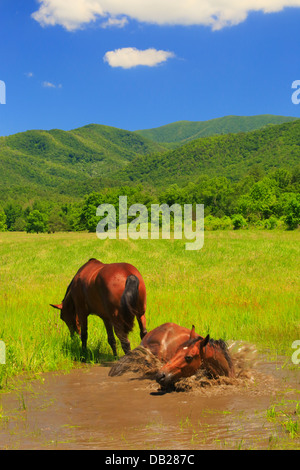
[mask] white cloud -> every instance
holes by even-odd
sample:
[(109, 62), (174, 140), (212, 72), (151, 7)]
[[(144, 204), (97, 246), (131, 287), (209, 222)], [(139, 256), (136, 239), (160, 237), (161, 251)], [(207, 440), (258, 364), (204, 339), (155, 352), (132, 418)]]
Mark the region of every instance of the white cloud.
[(44, 81), (42, 84), (43, 87), (48, 88), (62, 88), (62, 84), (56, 85), (51, 82), (47, 81)]
[(31, 78), (35, 75), (31, 72), (27, 72), (26, 74), (25, 72), (25, 76), (28, 78)]
[(168, 51), (158, 50), (152, 48), (144, 50), (139, 50), (135, 48), (129, 47), (127, 48), (117, 49), (113, 51), (108, 51), (104, 57), (104, 61), (108, 63), (111, 67), (121, 67), (127, 69), (141, 65), (146, 66), (152, 67), (164, 62), (169, 58), (174, 57), (173, 53)]
[(53, 83), (46, 81), (45, 81), (42, 83), (43, 87), (50, 88), (56, 88), (56, 87)]
[(43, 26), (54, 25), (58, 24), (61, 25), (70, 31), (75, 30), (81, 27), (85, 24), (94, 21), (98, 15), (103, 16), (103, 10), (99, 0), (38, 0), (41, 5), (39, 9), (31, 15), (31, 16)]
[(125, 17), (119, 18), (121, 19), (111, 17), (101, 24), (102, 29), (103, 28), (110, 27), (117, 27), (121, 28), (125, 26), (128, 22), (128, 19)]
[[(62, 0), (39, 0), (40, 8), (31, 16), (43, 26), (60, 24), (69, 31), (78, 29), (100, 17), (112, 25), (120, 26), (125, 24), (125, 17), (148, 23), (182, 25), (208, 25), (214, 30), (240, 23), (245, 20), (251, 11), (262, 11), (266, 13), (281, 11), (284, 7), (300, 7), (300, 0)], [(117, 18), (122, 15), (122, 19)]]

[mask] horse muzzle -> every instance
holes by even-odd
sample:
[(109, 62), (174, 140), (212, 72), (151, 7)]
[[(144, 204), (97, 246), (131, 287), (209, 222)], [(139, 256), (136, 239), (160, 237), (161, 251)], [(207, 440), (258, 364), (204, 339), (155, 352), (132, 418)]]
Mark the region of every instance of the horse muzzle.
[(167, 388), (171, 387), (174, 383), (174, 379), (173, 374), (168, 373), (161, 371), (159, 371), (156, 376), (156, 380), (161, 387), (166, 389)]

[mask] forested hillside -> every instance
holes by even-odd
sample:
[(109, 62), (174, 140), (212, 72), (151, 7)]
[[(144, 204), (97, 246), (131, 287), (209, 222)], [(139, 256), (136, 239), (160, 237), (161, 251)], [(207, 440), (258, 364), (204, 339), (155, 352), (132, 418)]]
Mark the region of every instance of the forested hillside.
[(257, 131), (200, 138), (171, 151), (134, 133), (104, 126), (92, 125), (66, 132), (61, 130), (43, 131), (32, 131), (0, 138), (0, 166), (1, 170), (0, 191), (0, 230), (25, 230), (29, 232), (68, 230), (84, 230), (95, 231), (99, 218), (95, 216), (98, 204), (109, 203), (117, 207), (120, 195), (128, 195), (128, 206), (135, 203), (145, 204), (149, 208), (154, 203), (205, 204), (206, 229), (245, 228), (249, 225), (269, 229), (277, 227), (295, 229), (300, 223), (300, 119), (289, 123), (267, 126)]
[(191, 142), (174, 150), (159, 154), (137, 158), (128, 164), (123, 170), (119, 172), (118, 177), (121, 181), (144, 182), (160, 187), (173, 183), (184, 184), (188, 181), (192, 181), (201, 176), (206, 175), (212, 177), (223, 175), (233, 181), (237, 181), (244, 177), (254, 166), (258, 166), (267, 173), (276, 168), (292, 169), (300, 162), (300, 120), (289, 123), (265, 128), (252, 132), (202, 138)]
[(221, 134), (248, 132), (270, 125), (275, 125), (293, 121), (298, 118), (290, 117), (270, 115), (259, 115), (257, 116), (227, 116), (206, 121), (179, 121), (156, 128), (136, 131), (140, 135), (159, 143), (169, 143), (173, 148), (198, 138)]
[(95, 178), (103, 184), (106, 178), (113, 172), (121, 168), (138, 155), (143, 155), (153, 152), (165, 151), (164, 147), (132, 132), (105, 126), (92, 124), (72, 131), (53, 130), (49, 131), (35, 130), (0, 138), (0, 170), (1, 174), (0, 189), (0, 200), (6, 200), (10, 198), (25, 201), (36, 197), (54, 197), (59, 198), (59, 194), (74, 197), (84, 195), (88, 190), (90, 183)]

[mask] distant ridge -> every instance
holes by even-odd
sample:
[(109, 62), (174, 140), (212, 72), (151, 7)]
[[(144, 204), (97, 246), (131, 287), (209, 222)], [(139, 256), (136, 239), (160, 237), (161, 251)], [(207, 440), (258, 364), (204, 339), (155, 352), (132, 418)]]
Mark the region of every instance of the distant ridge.
[(232, 133), (247, 132), (259, 129), (269, 125), (276, 125), (297, 120), (300, 118), (272, 115), (268, 115), (246, 116), (227, 116), (206, 121), (179, 121), (155, 128), (135, 131), (138, 134), (155, 142), (163, 144), (168, 143), (175, 147), (199, 138), (208, 136)]
[(158, 187), (166, 187), (174, 183), (183, 185), (190, 181), (195, 181), (202, 176), (213, 177), (225, 177), (233, 181), (238, 181), (250, 172), (253, 167), (258, 167), (267, 174), (279, 168), (292, 169), (299, 165), (300, 159), (300, 119), (288, 123), (268, 126), (261, 129), (249, 132), (232, 133), (199, 138), (164, 153), (141, 156), (130, 162), (121, 170), (117, 178), (123, 182), (144, 183)]
[[(267, 173), (277, 168), (292, 169), (299, 165), (300, 151), (300, 119), (274, 116), (256, 116), (239, 118), (232, 116), (201, 123), (202, 130), (195, 128), (194, 136), (202, 132), (214, 132), (214, 135), (194, 139), (187, 136), (192, 126), (196, 126), (200, 123), (176, 123), (162, 127), (173, 131), (173, 139), (185, 138), (169, 144), (154, 141), (138, 133), (102, 125), (92, 124), (70, 131), (55, 129), (49, 131), (39, 130), (31, 130), (5, 137), (0, 137), (0, 202), (9, 200), (25, 202), (39, 199), (67, 201), (77, 199), (93, 191), (99, 191), (105, 188), (124, 185), (145, 184), (154, 188), (160, 188), (175, 183), (182, 185), (203, 176), (209, 177), (224, 176), (233, 181), (239, 181), (255, 166)], [(263, 126), (257, 130), (244, 132), (250, 125), (255, 126)], [(289, 122), (274, 125), (276, 118)], [(227, 130), (232, 131), (224, 135), (215, 135)]]
[(113, 172), (121, 168), (137, 156), (166, 150), (166, 148), (133, 132), (103, 125), (90, 124), (83, 127), (68, 131), (56, 129), (47, 131), (43, 130), (31, 130), (0, 138), (0, 200), (11, 198), (21, 198), (25, 193), (27, 198), (36, 195), (43, 196), (51, 192), (55, 197), (58, 193), (69, 195), (81, 195), (93, 189), (88, 186), (92, 178), (98, 178), (97, 187)]

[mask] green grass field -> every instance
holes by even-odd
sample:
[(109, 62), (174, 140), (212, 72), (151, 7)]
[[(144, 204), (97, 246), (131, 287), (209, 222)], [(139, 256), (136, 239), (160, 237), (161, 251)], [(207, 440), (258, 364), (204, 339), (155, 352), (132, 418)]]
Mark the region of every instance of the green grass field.
[[(204, 335), (208, 333), (215, 338), (242, 340), (256, 343), (260, 350), (267, 350), (274, 354), (292, 356), (291, 344), (300, 337), (299, 291), (299, 251), (300, 231), (206, 231), (204, 248), (199, 251), (186, 251), (182, 240), (115, 240), (99, 241), (95, 234), (77, 233), (40, 234), (10, 233), (0, 233), (0, 339), (6, 343), (6, 365), (0, 365), (0, 387), (5, 388), (10, 385), (10, 378), (23, 372), (35, 372), (68, 369), (78, 365), (81, 353), (79, 339), (71, 341), (66, 325), (60, 320), (58, 312), (48, 304), (62, 301), (67, 285), (79, 267), (91, 257), (95, 257), (104, 262), (129, 262), (139, 269), (146, 283), (148, 299), (147, 315), (148, 331), (169, 320), (190, 328), (195, 323), (197, 333)], [(87, 360), (93, 362), (110, 359), (111, 355), (102, 321), (97, 317), (90, 316), (89, 321), (89, 334)], [(140, 344), (137, 322), (130, 337), (132, 348)]]

